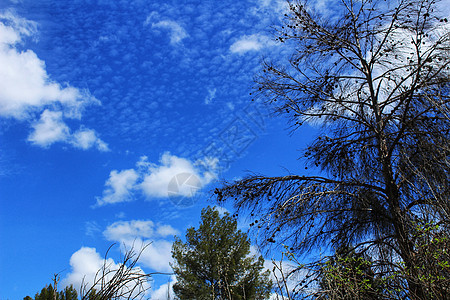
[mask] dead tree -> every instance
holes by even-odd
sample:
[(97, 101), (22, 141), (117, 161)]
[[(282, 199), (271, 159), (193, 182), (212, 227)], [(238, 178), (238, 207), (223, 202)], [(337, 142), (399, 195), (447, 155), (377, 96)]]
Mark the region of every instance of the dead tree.
[(141, 255), (147, 246), (143, 246), (137, 253), (133, 248), (126, 250), (121, 262), (116, 265), (108, 261), (107, 258), (109, 251), (114, 245), (112, 245), (106, 253), (103, 265), (97, 272), (92, 282), (83, 282), (80, 289), (80, 300), (104, 300), (127, 299), (143, 299), (150, 286), (149, 282), (152, 274), (145, 273), (142, 269), (136, 266)]
[(277, 113), (288, 117), (294, 131), (307, 124), (321, 128), (320, 133), (303, 154), (308, 164), (317, 168), (319, 175), (250, 176), (236, 182), (228, 183), (216, 191), (218, 201), (233, 200), (237, 210), (249, 210), (260, 218), (258, 226), (266, 244), (281, 243), (290, 244), (294, 252), (304, 253), (319, 247), (327, 247), (331, 250), (353, 245), (353, 251), (370, 253), (379, 274), (395, 276), (398, 284), (411, 299), (427, 299), (427, 291), (418, 278), (417, 263), (418, 252), (414, 228), (420, 223), (433, 221), (448, 231), (450, 216), (449, 71), (450, 34), (447, 18), (439, 16), (439, 2), (431, 0), (405, 0), (387, 1), (365, 0), (341, 0), (332, 7), (333, 15), (318, 12), (303, 2), (290, 2), (284, 25), (277, 32), (277, 40), (293, 51), (286, 63), (265, 60), (261, 74), (257, 75), (254, 97), (272, 105)]

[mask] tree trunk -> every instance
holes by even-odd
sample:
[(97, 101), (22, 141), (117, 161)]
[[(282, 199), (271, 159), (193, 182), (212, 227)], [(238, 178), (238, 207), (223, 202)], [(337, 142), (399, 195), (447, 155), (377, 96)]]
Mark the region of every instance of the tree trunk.
[(397, 241), (400, 255), (404, 263), (405, 263), (406, 279), (408, 283), (410, 298), (420, 300), (425, 299), (425, 294), (423, 288), (416, 280), (418, 277), (415, 267), (415, 259), (414, 246), (408, 235), (408, 231), (406, 227), (408, 220), (407, 216), (400, 206), (400, 192), (394, 180), (391, 158), (388, 153), (387, 143), (382, 132), (379, 141), (379, 150), (385, 184), (385, 193), (387, 196), (395, 232), (395, 237)]

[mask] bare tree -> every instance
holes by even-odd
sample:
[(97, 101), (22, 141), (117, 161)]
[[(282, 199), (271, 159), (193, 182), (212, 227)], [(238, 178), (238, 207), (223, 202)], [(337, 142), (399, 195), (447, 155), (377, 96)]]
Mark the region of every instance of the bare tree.
[(261, 218), (259, 227), (266, 244), (277, 242), (289, 243), (295, 251), (304, 252), (322, 246), (338, 249), (342, 246), (355, 245), (351, 250), (370, 253), (380, 274), (395, 276), (408, 297), (415, 299), (427, 298), (426, 290), (417, 278), (417, 237), (412, 233), (419, 222), (434, 221), (448, 231), (450, 216), (449, 74), (450, 33), (447, 19), (438, 16), (438, 2), (431, 0), (405, 0), (387, 1), (365, 0), (342, 0), (334, 4), (332, 17), (321, 14), (303, 2), (289, 2), (289, 9), (284, 26), (278, 29), (278, 40), (294, 51), (287, 64), (264, 61), (262, 71), (256, 78), (255, 97), (273, 105), (277, 113), (288, 116), (294, 131), (306, 123), (321, 127), (321, 133), (303, 153), (310, 165), (318, 167), (324, 175), (312, 176), (292, 175), (277, 177), (251, 176), (239, 181), (226, 184), (216, 192), (219, 201), (232, 198), (238, 210), (250, 210)]
[(108, 252), (114, 245), (112, 245), (106, 253), (103, 265), (97, 272), (94, 278), (93, 282), (83, 282), (80, 291), (80, 300), (104, 300), (127, 299), (143, 299), (150, 286), (149, 282), (152, 274), (148, 274), (136, 265), (142, 253), (148, 245), (144, 245), (137, 253), (133, 248), (126, 250), (121, 262), (117, 265), (107, 260)]

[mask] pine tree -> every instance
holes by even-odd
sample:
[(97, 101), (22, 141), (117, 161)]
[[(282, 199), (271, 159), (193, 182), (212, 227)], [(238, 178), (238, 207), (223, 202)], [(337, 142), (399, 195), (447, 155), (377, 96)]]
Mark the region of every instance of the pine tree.
[[(63, 291), (58, 292), (54, 290), (53, 286), (50, 284), (51, 285), (47, 285), (38, 293), (36, 293), (34, 300), (55, 300), (53, 299), (62, 300), (76, 300), (78, 299), (78, 295), (76, 290), (75, 289), (72, 285), (65, 287)], [(34, 299), (29, 296), (25, 296), (24, 300), (32, 300)]]
[(173, 268), (177, 278), (177, 282), (173, 287), (176, 296), (180, 299), (268, 299), (272, 284), (269, 278), (269, 271), (262, 272), (264, 260), (262, 256), (250, 256), (250, 241), (246, 234), (237, 229), (237, 221), (226, 213), (221, 218), (218, 211), (209, 207), (202, 210), (201, 223), (198, 229), (192, 227), (187, 230), (185, 243), (178, 236), (173, 246), (172, 255), (175, 261)]

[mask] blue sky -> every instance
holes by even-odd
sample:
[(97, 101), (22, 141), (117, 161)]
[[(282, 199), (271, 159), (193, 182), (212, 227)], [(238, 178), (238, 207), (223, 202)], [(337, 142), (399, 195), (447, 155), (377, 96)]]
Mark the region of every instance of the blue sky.
[[(170, 252), (173, 235), (183, 236), (186, 228), (197, 225), (201, 209), (210, 203), (210, 192), (218, 182), (242, 177), (250, 171), (273, 176), (303, 169), (303, 162), (297, 160), (298, 152), (312, 136), (311, 128), (305, 127), (302, 132), (289, 137), (285, 120), (268, 118), (269, 108), (251, 101), (252, 78), (258, 70), (262, 57), (286, 58), (288, 52), (275, 42), (271, 34), (271, 25), (277, 24), (284, 13), (284, 2), (275, 0), (222, 1), (71, 0), (1, 0), (0, 5), (0, 245), (0, 299), (19, 299), (34, 294), (50, 281), (53, 274), (60, 272), (62, 283), (75, 285), (96, 266), (111, 243), (153, 242), (141, 259), (140, 267), (146, 271), (170, 272)], [(171, 277), (155, 277), (149, 297), (156, 300)], [(110, 253), (117, 262), (118, 248)], [(186, 179), (192, 186), (177, 186)], [(325, 1), (317, 1), (326, 10)], [(240, 220), (244, 231), (246, 221)]]

